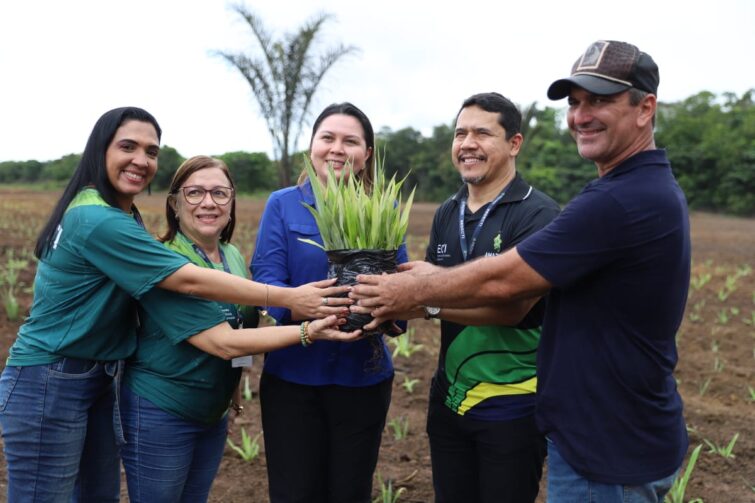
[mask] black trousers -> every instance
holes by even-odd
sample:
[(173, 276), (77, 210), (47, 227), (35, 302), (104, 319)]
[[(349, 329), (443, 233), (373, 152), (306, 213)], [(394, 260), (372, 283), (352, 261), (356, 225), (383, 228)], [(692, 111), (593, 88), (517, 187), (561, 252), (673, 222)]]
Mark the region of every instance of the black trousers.
[(431, 397), (428, 412), (427, 431), (429, 436), (435, 501), (439, 503), (531, 503), (535, 501), (538, 491), (546, 449), (545, 439), (538, 431), (533, 416), (507, 421), (483, 421), (466, 418), (455, 413), (445, 406), (440, 399)]
[(311, 386), (291, 383), (263, 372), (260, 384), (260, 396), (270, 499), (271, 503), (354, 503), (371, 501), (372, 479), (377, 462), (382, 433), (391, 398), (392, 378), (369, 387)]

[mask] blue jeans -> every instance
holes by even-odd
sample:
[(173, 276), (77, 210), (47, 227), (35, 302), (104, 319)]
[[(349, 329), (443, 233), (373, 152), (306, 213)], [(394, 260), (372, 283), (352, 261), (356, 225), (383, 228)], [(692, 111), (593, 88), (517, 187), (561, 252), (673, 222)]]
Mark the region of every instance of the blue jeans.
[(606, 484), (589, 481), (574, 471), (571, 467), (562, 457), (553, 442), (548, 439), (548, 468), (547, 499), (548, 503), (662, 503), (666, 494), (672, 486), (678, 471), (668, 477), (641, 485), (631, 486), (616, 484)]
[(118, 502), (120, 490), (120, 464), (114, 428), (114, 404), (113, 365), (87, 360), (64, 358), (51, 364), (24, 367), (10, 366), (5, 368), (0, 379), (0, 423), (8, 472), (8, 502)]
[(122, 388), (122, 407), (124, 431), (127, 443), (123, 446), (122, 454), (126, 475), (130, 503), (174, 503), (178, 502), (195, 503), (207, 501), (212, 483), (220, 465), (226, 441), (228, 424), (227, 416), (211, 426), (189, 421), (160, 409), (148, 400), (135, 394), (127, 385)]

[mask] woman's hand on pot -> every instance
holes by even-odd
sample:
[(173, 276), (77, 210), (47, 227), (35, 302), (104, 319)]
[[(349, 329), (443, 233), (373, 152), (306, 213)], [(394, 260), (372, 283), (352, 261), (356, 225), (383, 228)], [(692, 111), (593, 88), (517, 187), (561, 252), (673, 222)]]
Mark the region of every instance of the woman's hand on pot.
[(324, 318), (331, 315), (336, 315), (343, 318), (349, 314), (348, 306), (355, 302), (347, 297), (338, 296), (350, 291), (351, 287), (347, 285), (343, 286), (331, 286), (336, 282), (336, 278), (309, 283), (292, 289), (290, 307), (292, 319), (297, 320), (320, 318)]
[(353, 341), (362, 338), (362, 330), (358, 329), (351, 332), (341, 332), (338, 327), (347, 321), (343, 318), (338, 318), (335, 314), (324, 318), (311, 321), (308, 325), (307, 330), (309, 338), (313, 341), (322, 340), (329, 340), (347, 342)]

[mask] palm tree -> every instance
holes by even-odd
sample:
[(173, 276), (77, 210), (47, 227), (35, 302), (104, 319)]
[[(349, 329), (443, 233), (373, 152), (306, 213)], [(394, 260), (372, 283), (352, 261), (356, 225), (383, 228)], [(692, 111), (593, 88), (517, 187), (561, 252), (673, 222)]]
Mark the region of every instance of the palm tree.
[(278, 180), (281, 187), (291, 185), (291, 149), (295, 147), (309, 112), (313, 97), (326, 72), (342, 57), (357, 51), (357, 47), (340, 45), (327, 50), (318, 56), (312, 53), (312, 46), (323, 24), (333, 16), (321, 12), (306, 22), (294, 33), (287, 33), (282, 39), (274, 40), (264, 27), (262, 20), (243, 5), (236, 5), (232, 7), (249, 25), (261, 50), (261, 56), (218, 51), (217, 53), (240, 71), (251, 87), (273, 140), (275, 155), (280, 161), (278, 167)]

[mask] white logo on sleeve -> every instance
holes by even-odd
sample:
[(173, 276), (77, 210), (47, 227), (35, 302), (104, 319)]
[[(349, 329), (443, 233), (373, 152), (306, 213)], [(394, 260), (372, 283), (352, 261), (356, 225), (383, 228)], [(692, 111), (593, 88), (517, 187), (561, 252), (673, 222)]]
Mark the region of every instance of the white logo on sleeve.
[(58, 225), (53, 243), (52, 244), (52, 249), (56, 249), (61, 236), (63, 231), (62, 225)]

